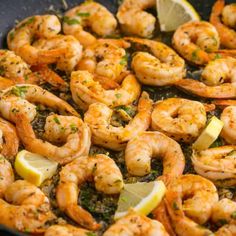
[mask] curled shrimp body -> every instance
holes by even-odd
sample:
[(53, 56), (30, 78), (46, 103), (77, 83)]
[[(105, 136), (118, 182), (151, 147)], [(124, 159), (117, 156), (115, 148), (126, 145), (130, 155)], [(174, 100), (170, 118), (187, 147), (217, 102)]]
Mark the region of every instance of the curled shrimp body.
[(154, 0), (124, 0), (118, 10), (117, 17), (120, 24), (123, 32), (130, 35), (135, 35), (146, 38), (150, 38), (152, 36), (155, 29), (156, 18), (153, 15), (146, 12), (144, 10), (148, 8), (154, 7), (156, 3)]
[(13, 169), (10, 163), (7, 159), (4, 158), (4, 156), (0, 155), (0, 198), (3, 198), (5, 192), (9, 185), (13, 183), (14, 181), (14, 176)]
[(120, 219), (109, 228), (107, 230), (104, 234), (104, 236), (143, 236), (141, 235), (150, 236), (154, 236), (158, 235), (159, 236), (167, 236), (169, 235), (166, 231), (163, 225), (159, 222), (155, 220), (153, 220), (143, 215), (141, 215), (135, 212), (130, 212), (128, 215)]
[(131, 65), (137, 77), (141, 83), (151, 85), (159, 86), (168, 85), (172, 84), (176, 82), (180, 79), (182, 79), (185, 74), (185, 62), (176, 52), (166, 45), (160, 42), (155, 41), (151, 40), (134, 38), (126, 38), (126, 40), (148, 47), (153, 55), (147, 52), (136, 52), (132, 60), (132, 64)]
[(125, 77), (121, 84), (119, 88), (105, 90), (99, 82), (95, 81), (93, 75), (87, 71), (76, 71), (72, 72), (70, 86), (73, 100), (83, 109), (86, 110), (90, 104), (98, 102), (102, 103), (110, 107), (112, 107), (131, 104), (134, 101), (139, 97), (141, 91), (141, 87), (134, 75), (130, 74)]
[(222, 147), (211, 148), (198, 152), (193, 152), (192, 158), (192, 162), (195, 170), (198, 174), (213, 181), (216, 185), (223, 186), (230, 186), (235, 185), (236, 177), (236, 167), (235, 169), (236, 161), (235, 157), (236, 153), (236, 147), (234, 146), (220, 146)]
[(70, 72), (73, 70), (81, 58), (82, 56), (82, 47), (80, 43), (73, 36), (69, 35), (58, 35), (54, 37), (49, 39), (39, 39), (32, 45), (38, 50), (46, 51), (55, 50), (63, 51), (62, 52), (57, 58), (54, 62), (55, 62), (58, 69), (63, 71)]
[(125, 161), (128, 172), (133, 175), (143, 176), (151, 172), (151, 158), (159, 157), (163, 159), (163, 175), (166, 176), (177, 177), (182, 174), (184, 169), (185, 163), (185, 159), (183, 153), (179, 144), (170, 138), (161, 133), (157, 132), (143, 132), (143, 133), (134, 138), (129, 141), (125, 150)]
[(12, 124), (1, 118), (0, 119), (0, 124), (1, 140), (0, 144), (1, 146), (1, 154), (9, 159), (14, 158), (18, 151), (19, 145), (19, 139), (15, 128)]
[(78, 197), (81, 185), (87, 181), (94, 180), (96, 189), (106, 194), (116, 194), (120, 192), (123, 187), (123, 180), (122, 175), (119, 169), (113, 160), (107, 156), (102, 154), (99, 154), (94, 156), (84, 156), (76, 159), (70, 163), (63, 167), (60, 173), (60, 179), (59, 184), (57, 188), (56, 195), (57, 202), (60, 209), (65, 212), (68, 216), (81, 225), (89, 229), (94, 230), (99, 228), (99, 226), (90, 214), (80, 206), (78, 204)]
[(55, 220), (55, 215), (51, 212), (50, 207), (49, 200), (40, 189), (26, 181), (22, 180), (17, 180), (8, 187), (4, 194), (5, 200), (0, 199), (0, 205), (1, 209), (0, 216), (0, 223), (5, 225), (11, 228), (18, 230), (22, 232), (37, 233), (42, 233), (48, 228), (47, 224), (51, 221)]
[(216, 56), (210, 54), (218, 50), (220, 43), (219, 35), (214, 26), (207, 22), (201, 21), (192, 21), (184, 24), (179, 27), (175, 32), (173, 36), (172, 42), (174, 47), (178, 52), (182, 56), (187, 60), (195, 64), (202, 65), (206, 64)]
[[(88, 154), (91, 142), (91, 133), (89, 127), (81, 119), (77, 117), (71, 116), (49, 115), (46, 120), (46, 123), (44, 129), (45, 131), (44, 136), (45, 140), (37, 138), (31, 125), (29, 120), (26, 116), (22, 114), (18, 114), (15, 122), (18, 134), (23, 144), (27, 150), (44, 156), (61, 164), (65, 164), (71, 161), (80, 156)], [(58, 145), (54, 145), (55, 142)]]
[(221, 133), (221, 137), (223, 137), (227, 142), (227, 143), (235, 145), (236, 143), (236, 125), (235, 121), (236, 117), (236, 106), (229, 106), (225, 108), (221, 114), (221, 118), (220, 116), (221, 121), (223, 121), (224, 125), (222, 130)]
[(200, 176), (196, 175), (189, 174), (187, 175), (183, 175), (173, 181), (168, 188), (165, 199), (169, 215), (175, 231), (177, 235), (184, 236), (190, 236), (210, 235), (213, 233), (211, 231), (199, 225), (205, 223), (210, 218), (212, 210), (213, 205), (218, 201), (218, 197), (217, 190), (212, 182)]
[(110, 124), (112, 115), (114, 111), (104, 104), (100, 103), (95, 103), (90, 105), (88, 111), (85, 113), (84, 120), (89, 126), (92, 132), (92, 143), (114, 150), (122, 150), (126, 145), (128, 141), (149, 128), (151, 116), (152, 108), (152, 101), (149, 97), (147, 93), (143, 92), (139, 101), (137, 113), (133, 119), (124, 127), (116, 127)]
[[(235, 4), (231, 4), (225, 7), (224, 8), (225, 2), (224, 0), (217, 0), (214, 5), (211, 12), (210, 21), (216, 28), (219, 34), (221, 43), (224, 47), (232, 49), (236, 49), (236, 33), (235, 29), (236, 23), (236, 8)], [(221, 14), (222, 16), (222, 22), (221, 19)]]
[[(0, 100), (0, 106), (1, 108), (1, 104), (3, 109), (0, 108), (0, 110), (3, 114), (7, 113), (3, 110), (5, 109), (5, 104), (9, 105), (8, 101), (12, 99), (14, 100), (14, 99), (18, 100), (20, 98), (25, 101), (31, 103), (41, 104), (51, 108), (52, 109), (57, 110), (62, 114), (68, 114), (73, 115), (79, 117), (79, 115), (69, 104), (53, 94), (42, 88), (36, 85), (24, 84), (20, 85), (18, 85), (10, 87), (7, 89), (3, 90), (1, 94), (0, 95), (1, 99)], [(9, 119), (8, 117), (3, 116), (7, 119)], [(12, 98), (12, 97), (16, 97), (17, 98)], [(9, 112), (9, 109), (6, 110)]]
[(90, 28), (93, 32), (102, 37), (110, 35), (114, 33), (117, 26), (117, 22), (115, 18), (105, 7), (98, 3), (94, 2), (86, 2), (71, 9), (65, 13), (63, 24), (63, 30), (66, 35), (72, 35), (77, 38), (77, 39), (82, 45), (87, 46), (93, 44), (97, 39), (91, 34), (85, 31), (83, 28)]
[(213, 98), (236, 98), (236, 59), (229, 57), (225, 57), (227, 58), (222, 58), (209, 62), (203, 70), (202, 75), (202, 79), (201, 77), (202, 82), (196, 80), (190, 79), (183, 79), (177, 82), (176, 86), (181, 88), (191, 93), (202, 97)]
[(202, 130), (205, 126), (207, 118), (206, 117), (206, 112), (203, 104), (199, 102), (180, 98), (170, 98), (156, 103), (152, 115), (152, 129), (159, 131), (176, 140), (186, 142), (190, 142), (197, 138)]
[(95, 74), (98, 76), (105, 77), (112, 80), (119, 81), (121, 76), (123, 72), (125, 72), (127, 67), (126, 52), (124, 48), (128, 47), (130, 44), (123, 40), (102, 39), (98, 39), (95, 43), (90, 46), (86, 47), (86, 48), (83, 52), (83, 56), (79, 63), (77, 67), (78, 70), (87, 70), (91, 73)]
[(70, 225), (51, 225), (46, 231), (44, 235), (45, 236), (86, 236), (93, 235), (93, 233), (92, 232), (82, 228), (77, 227)]
[(9, 32), (7, 37), (7, 41), (9, 49), (13, 51), (29, 64), (53, 63), (57, 57), (61, 55), (61, 51), (55, 50), (47, 51), (38, 49), (32, 46), (32, 40), (36, 38), (45, 38), (49, 39), (55, 36), (60, 32), (61, 28), (61, 24), (58, 18), (54, 15), (38, 15), (29, 17), (20, 22), (16, 27)]

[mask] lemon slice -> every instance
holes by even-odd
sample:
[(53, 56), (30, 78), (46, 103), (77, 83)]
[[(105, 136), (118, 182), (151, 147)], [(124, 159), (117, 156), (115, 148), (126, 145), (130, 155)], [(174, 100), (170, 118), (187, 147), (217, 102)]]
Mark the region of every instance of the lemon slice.
[(163, 31), (167, 32), (176, 30), (179, 26), (189, 21), (194, 20), (200, 20), (200, 17), (196, 11), (193, 7), (188, 1), (184, 0), (157, 0), (157, 5), (156, 3), (158, 16), (161, 31)]
[(193, 149), (200, 151), (209, 148), (212, 143), (217, 139), (224, 125), (224, 123), (216, 117), (214, 115), (210, 120), (209, 124), (206, 127), (202, 132), (196, 141), (192, 144)]
[(151, 211), (155, 209), (156, 207), (161, 201), (166, 192), (166, 188), (163, 182), (161, 181), (154, 181), (147, 183), (143, 182), (139, 182), (132, 184), (126, 184), (121, 192), (118, 203), (118, 207), (115, 213), (114, 219), (116, 220), (126, 215), (130, 209), (131, 208), (139, 213), (146, 215), (148, 215)]
[(28, 181), (37, 186), (40, 186), (44, 180), (45, 180), (52, 177), (55, 173), (57, 169), (57, 162), (51, 161), (40, 155), (26, 151), (27, 150), (22, 150), (17, 154), (15, 162), (15, 169), (18, 174), (24, 179)]

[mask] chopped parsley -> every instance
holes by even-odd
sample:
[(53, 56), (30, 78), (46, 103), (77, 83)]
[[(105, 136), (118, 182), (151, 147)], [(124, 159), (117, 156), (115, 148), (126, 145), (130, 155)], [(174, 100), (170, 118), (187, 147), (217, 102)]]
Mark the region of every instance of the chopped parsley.
[(176, 202), (173, 202), (172, 206), (174, 210), (179, 210), (179, 208)]
[(26, 21), (21, 24), (18, 28), (21, 28), (26, 26), (34, 22), (35, 21), (35, 17), (34, 16), (30, 18)]
[(89, 236), (96, 236), (96, 234), (92, 232), (86, 232), (86, 235)]
[(78, 127), (74, 124), (71, 124), (70, 127), (72, 133), (76, 133), (78, 131)]
[(126, 55), (121, 58), (123, 59), (121, 59), (119, 64), (122, 65), (127, 65), (128, 57), (127, 55)]
[(4, 76), (5, 70), (3, 67), (0, 67), (0, 76)]
[(236, 219), (236, 211), (235, 211), (231, 214), (231, 218)]
[(55, 123), (60, 124), (61, 124), (58, 118), (58, 117), (55, 116), (53, 119)]
[(11, 42), (14, 38), (14, 31), (13, 31), (9, 33), (9, 38)]
[(81, 24), (80, 23), (80, 21), (78, 19), (72, 18), (67, 17), (69, 16), (64, 16), (63, 21), (65, 23), (69, 25)]
[(77, 16), (84, 17), (89, 17), (90, 15), (90, 13), (88, 12), (79, 12), (78, 11)]
[(115, 98), (119, 98), (117, 99), (121, 98), (122, 94), (118, 93), (114, 95), (117, 97)]
[(16, 86), (11, 89), (11, 93), (15, 95), (23, 98), (24, 97), (26, 92), (27, 92), (27, 88), (29, 87), (26, 86)]

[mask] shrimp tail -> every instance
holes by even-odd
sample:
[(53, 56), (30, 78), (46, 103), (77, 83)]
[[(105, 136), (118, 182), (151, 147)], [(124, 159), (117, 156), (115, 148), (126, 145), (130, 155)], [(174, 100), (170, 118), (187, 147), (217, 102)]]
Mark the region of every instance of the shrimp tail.
[(100, 224), (98, 224), (89, 212), (85, 210), (80, 206), (76, 204), (71, 204), (66, 207), (66, 212), (70, 218), (71, 218), (75, 221), (82, 226), (91, 230), (97, 230), (101, 227)]
[(59, 49), (44, 50), (40, 50), (38, 53), (38, 59), (37, 64), (48, 64), (55, 63), (58, 59), (58, 58), (62, 56), (62, 54), (65, 54), (66, 53), (66, 49), (64, 48), (57, 48)]

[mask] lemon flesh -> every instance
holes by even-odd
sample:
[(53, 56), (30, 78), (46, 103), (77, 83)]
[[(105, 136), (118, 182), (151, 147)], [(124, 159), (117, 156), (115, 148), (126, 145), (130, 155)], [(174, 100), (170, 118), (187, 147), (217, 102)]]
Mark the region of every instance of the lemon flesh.
[(179, 26), (189, 21), (196, 20), (200, 20), (200, 17), (194, 8), (188, 1), (184, 0), (156, 0), (157, 2), (156, 7), (157, 5), (158, 20), (159, 18), (160, 27), (161, 31), (167, 32), (176, 30)]
[(210, 147), (210, 146), (218, 137), (224, 125), (224, 123), (220, 120), (217, 117), (213, 116), (210, 121), (206, 128), (203, 131), (198, 138), (193, 144), (192, 148), (198, 151), (204, 150)]
[(28, 181), (37, 186), (39, 186), (47, 179), (52, 177), (55, 173), (58, 165), (57, 162), (52, 161), (40, 155), (26, 151), (27, 150), (22, 150), (17, 154), (15, 162), (15, 169), (18, 174), (24, 179)]
[(128, 213), (131, 208), (137, 212), (142, 214), (147, 215), (153, 210), (156, 208), (156, 207), (161, 201), (166, 192), (166, 188), (163, 182), (161, 181), (154, 181), (147, 183), (143, 182), (139, 182), (132, 184), (126, 184), (121, 192), (118, 203), (118, 207), (116, 212), (115, 213), (114, 219), (116, 220), (124, 216)]

